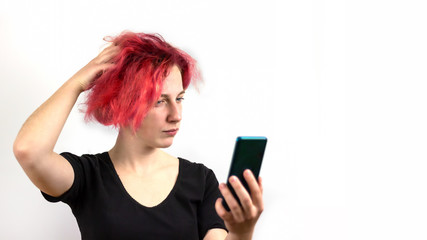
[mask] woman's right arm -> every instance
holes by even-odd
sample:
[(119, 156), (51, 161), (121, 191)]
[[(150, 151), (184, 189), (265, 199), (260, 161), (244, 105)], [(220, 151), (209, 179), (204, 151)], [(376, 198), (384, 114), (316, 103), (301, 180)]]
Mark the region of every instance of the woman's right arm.
[(74, 172), (70, 163), (60, 155), (53, 151), (56, 143), (66, 121), (80, 93), (87, 89), (91, 82), (95, 79), (97, 75), (112, 66), (111, 59), (116, 55), (119, 50), (117, 46), (110, 46), (105, 49), (96, 57), (67, 81), (45, 102), (27, 119), (18, 134), (13, 146), (13, 150), (16, 158), (27, 175), (34, 184), (42, 191), (52, 196), (60, 196), (72, 186), (74, 179)]

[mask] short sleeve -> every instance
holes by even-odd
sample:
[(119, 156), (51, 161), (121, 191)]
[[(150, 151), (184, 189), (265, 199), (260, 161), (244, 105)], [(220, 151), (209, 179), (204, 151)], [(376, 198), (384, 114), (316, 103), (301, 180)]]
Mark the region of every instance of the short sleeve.
[(81, 157), (75, 155), (71, 153), (66, 152), (59, 154), (63, 157), (70, 163), (73, 169), (74, 173), (74, 180), (72, 185), (69, 190), (68, 190), (63, 194), (61, 196), (55, 197), (49, 195), (43, 192), (41, 192), (43, 196), (47, 201), (52, 202), (57, 202), (61, 201), (68, 204), (70, 206), (76, 202), (76, 200), (79, 196), (79, 192), (83, 183), (83, 168), (82, 164)]
[(199, 234), (200, 234), (199, 238), (202, 239), (210, 229), (219, 228), (227, 230), (225, 226), (224, 221), (220, 218), (216, 212), (215, 207), (215, 203), (217, 199), (221, 196), (220, 192), (218, 188), (218, 182), (215, 175), (213, 171), (209, 169), (207, 169), (205, 181), (205, 186), (203, 200), (201, 205), (198, 210), (199, 228)]

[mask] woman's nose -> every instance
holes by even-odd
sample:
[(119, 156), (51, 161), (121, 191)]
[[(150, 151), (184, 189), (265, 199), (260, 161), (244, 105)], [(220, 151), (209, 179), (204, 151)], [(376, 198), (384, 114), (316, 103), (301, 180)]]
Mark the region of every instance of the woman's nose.
[(181, 106), (177, 103), (173, 103), (169, 105), (169, 112), (167, 121), (170, 122), (177, 122), (181, 121), (182, 117), (182, 113)]

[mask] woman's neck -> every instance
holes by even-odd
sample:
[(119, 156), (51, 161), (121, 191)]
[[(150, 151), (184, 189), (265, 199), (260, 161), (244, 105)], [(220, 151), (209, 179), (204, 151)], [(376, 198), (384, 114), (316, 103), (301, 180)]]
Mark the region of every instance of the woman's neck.
[(162, 163), (162, 159), (165, 159), (166, 153), (159, 149), (146, 145), (141, 139), (134, 135), (120, 131), (114, 146), (109, 152), (110, 157), (116, 169), (128, 172), (141, 173), (148, 172), (159, 167)]

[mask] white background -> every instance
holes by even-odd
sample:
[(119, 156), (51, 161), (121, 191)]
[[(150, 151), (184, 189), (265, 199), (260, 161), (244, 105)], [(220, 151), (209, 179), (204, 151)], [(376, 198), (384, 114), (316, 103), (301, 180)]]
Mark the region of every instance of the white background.
[[(102, 38), (126, 30), (160, 33), (166, 40), (188, 52), (198, 60), (206, 81), (199, 94), (190, 90), (186, 98), (182, 128), (168, 152), (204, 164), (213, 169), (220, 181), (225, 181), (236, 135), (266, 135), (269, 139), (262, 172), (265, 188), (265, 210), (257, 225), (255, 239), (337, 239), (427, 239), (427, 110), (427, 70), (427, 8), (423, 1), (337, 1), (330, 0), (308, 1), (201, 1), (192, 0), (182, 1), (57, 1), (4, 1), (0, 2), (0, 106), (1, 110), (0, 163), (0, 239), (80, 239), (78, 227), (68, 206), (62, 203), (53, 204), (45, 201), (23, 172), (12, 153), (13, 140), (25, 119), (65, 81), (95, 56), (104, 45)], [(115, 141), (115, 131), (93, 123), (86, 125), (76, 105), (56, 146), (56, 152), (69, 151), (77, 154), (92, 153), (109, 150)]]

